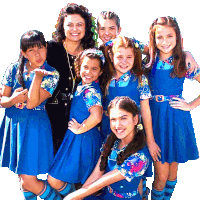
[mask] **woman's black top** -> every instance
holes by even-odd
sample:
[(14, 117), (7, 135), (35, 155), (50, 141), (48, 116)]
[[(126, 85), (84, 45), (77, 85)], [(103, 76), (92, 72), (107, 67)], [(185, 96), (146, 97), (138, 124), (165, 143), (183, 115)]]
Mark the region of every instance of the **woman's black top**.
[[(60, 79), (59, 80), (58, 85), (51, 98), (49, 98), (46, 105), (46, 109), (51, 123), (52, 129), (54, 147), (55, 153), (56, 153), (59, 147), (63, 140), (66, 131), (68, 127), (69, 116), (71, 101), (71, 96), (75, 89), (75, 87), (73, 91), (73, 78), (75, 78), (74, 63), (75, 56), (70, 56), (72, 55), (68, 54), (69, 58), (69, 62), (68, 61), (68, 59), (66, 51), (63, 45), (63, 43), (58, 43), (54, 41), (50, 41), (49, 43), (48, 41), (47, 54), (47, 63), (58, 71), (60, 75)], [(68, 65), (70, 61), (70, 66)], [(70, 71), (70, 67), (71, 66), (72, 67)]]

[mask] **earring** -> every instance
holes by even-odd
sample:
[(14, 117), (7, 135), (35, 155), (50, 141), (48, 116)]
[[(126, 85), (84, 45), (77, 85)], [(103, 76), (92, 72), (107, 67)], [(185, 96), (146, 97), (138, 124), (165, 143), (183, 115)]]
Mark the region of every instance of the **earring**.
[(137, 131), (139, 131), (143, 130), (143, 126), (140, 122), (140, 124), (137, 124)]

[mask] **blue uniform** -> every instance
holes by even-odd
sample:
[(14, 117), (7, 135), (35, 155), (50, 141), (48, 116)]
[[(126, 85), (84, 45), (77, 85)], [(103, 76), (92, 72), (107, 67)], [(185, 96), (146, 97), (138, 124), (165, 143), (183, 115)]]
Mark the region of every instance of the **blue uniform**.
[(148, 168), (150, 156), (148, 151), (146, 147), (138, 151), (137, 153), (133, 154), (126, 159), (121, 165), (117, 165), (117, 156), (125, 147), (122, 149), (118, 149), (118, 145), (120, 140), (117, 140), (114, 145), (112, 149), (112, 151), (108, 158), (108, 164), (106, 169), (106, 173), (111, 171), (115, 169), (118, 169), (121, 174), (126, 178), (122, 180), (112, 184), (111, 185), (104, 188), (103, 193), (99, 196), (90, 196), (84, 199), (89, 200), (96, 200), (100, 199), (109, 200), (117, 200), (121, 199), (140, 200), (142, 199), (138, 191), (138, 186), (143, 175), (147, 169)]
[[(111, 100), (118, 96), (127, 96), (129, 97), (136, 102), (137, 106), (140, 107), (140, 100), (142, 100), (147, 99), (151, 97), (151, 93), (148, 84), (148, 80), (143, 74), (142, 78), (142, 82), (140, 84), (136, 75), (132, 74), (129, 70), (128, 72), (122, 75), (118, 81), (114, 78), (112, 79), (108, 89), (108, 93), (105, 98), (103, 105), (104, 111), (107, 111), (107, 108)], [(110, 124), (109, 117), (104, 113), (102, 121), (102, 128), (101, 132), (103, 139), (104, 140), (110, 132)]]
[[(97, 162), (100, 155), (100, 148), (102, 143), (100, 133), (97, 126), (84, 133), (76, 135), (68, 129), (66, 132), (65, 137), (58, 152), (56, 156), (49, 174), (53, 177), (62, 181), (70, 183), (84, 183), (95, 167)], [(90, 84), (82, 85), (82, 83), (79, 84), (73, 98), (72, 104), (70, 112), (70, 121), (73, 117), (79, 123), (81, 123), (88, 118), (90, 114), (89, 109), (93, 106), (97, 105), (102, 107), (101, 98), (101, 92), (99, 82), (95, 81)]]
[[(189, 160), (193, 160), (198, 158), (199, 156), (191, 117), (190, 112), (172, 108), (169, 103), (170, 99), (174, 96), (182, 98), (183, 85), (185, 77), (181, 78), (176, 77), (171, 79), (170, 74), (173, 68), (172, 61), (173, 61), (173, 57), (168, 58), (166, 61), (161, 61), (158, 56), (149, 77), (152, 90), (153, 99), (150, 102), (150, 106), (152, 115), (153, 131), (156, 143), (158, 144), (161, 150), (161, 159), (162, 163), (167, 162), (169, 163), (174, 162), (183, 163)], [(197, 70), (197, 73), (187, 74), (186, 77), (192, 79), (196, 77), (200, 72), (200, 70)], [(156, 96), (154, 95), (164, 95), (162, 96)]]
[[(51, 127), (48, 116), (45, 109), (45, 104), (47, 100), (46, 100), (40, 105), (33, 109), (27, 109), (25, 105), (24, 109), (21, 105), (9, 107), (5, 109), (5, 115), (0, 127), (0, 167), (9, 167), (10, 170), (18, 174), (36, 175), (41, 174), (45, 174), (48, 172), (53, 160), (53, 148)], [(46, 90), (51, 94), (52, 94), (57, 85), (59, 75), (57, 71), (45, 62), (40, 68), (52, 72), (52, 75), (44, 76), (41, 85), (42, 88)], [(3, 80), (2, 84), (7, 86), (12, 87), (12, 94), (14, 90), (21, 87), (16, 78), (18, 67), (18, 63), (10, 65), (7, 70)], [(34, 72), (33, 71), (29, 73), (25, 63), (23, 76), (26, 88), (29, 89), (34, 76)]]

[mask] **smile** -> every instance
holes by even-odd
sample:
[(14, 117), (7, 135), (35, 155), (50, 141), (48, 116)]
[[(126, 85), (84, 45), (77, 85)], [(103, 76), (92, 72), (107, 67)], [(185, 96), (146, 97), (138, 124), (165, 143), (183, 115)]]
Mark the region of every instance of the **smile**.
[(91, 79), (93, 77), (89, 76), (83, 76), (87, 79)]
[(75, 34), (70, 34), (73, 36), (78, 36), (80, 34), (77, 33)]
[(121, 134), (126, 130), (124, 129), (115, 129), (115, 130), (117, 134)]
[(118, 66), (123, 69), (129, 68), (128, 67), (128, 66)]
[(166, 45), (168, 46), (162, 46), (163, 49), (169, 49), (171, 45)]

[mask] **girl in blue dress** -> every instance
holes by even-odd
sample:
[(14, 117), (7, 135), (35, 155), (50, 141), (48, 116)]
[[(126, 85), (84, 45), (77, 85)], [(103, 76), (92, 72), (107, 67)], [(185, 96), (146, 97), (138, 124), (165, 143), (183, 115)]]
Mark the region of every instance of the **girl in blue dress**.
[(37, 195), (44, 199), (49, 199), (53, 198), (57, 199), (61, 199), (60, 195), (46, 183), (37, 179), (37, 174), (45, 174), (48, 172), (53, 160), (53, 148), (51, 126), (45, 108), (45, 104), (47, 100), (52, 94), (57, 85), (59, 75), (57, 71), (46, 63), (46, 55), (47, 51), (45, 38), (41, 32), (35, 30), (33, 31), (29, 31), (23, 34), (20, 41), (21, 44), (19, 61), (9, 66), (4, 76), (2, 83), (2, 97), (1, 102), (2, 106), (6, 108), (4, 118), (0, 126), (0, 163), (1, 167), (8, 167), (10, 170), (19, 175), (25, 199), (30, 199), (37, 200)]
[[(149, 98), (151, 98), (151, 93), (148, 85), (148, 81), (143, 72), (141, 66), (141, 56), (140, 49), (133, 43), (135, 42), (130, 39), (122, 36), (118, 36), (110, 45), (108, 52), (109, 52), (110, 62), (110, 78), (107, 83), (105, 91), (104, 108), (104, 114), (102, 122), (102, 133), (105, 139), (110, 132), (110, 128), (109, 119), (106, 115), (106, 111), (109, 104), (111, 100), (112, 100), (117, 96), (128, 96), (136, 102), (137, 106), (140, 106), (141, 114), (147, 136), (147, 141), (150, 143), (155, 141), (150, 141), (153, 137), (151, 120), (151, 116), (149, 104)], [(159, 150), (155, 146), (150, 149), (156, 149), (157, 153), (159, 156)], [(154, 157), (156, 160), (157, 158), (155, 155)]]
[[(156, 144), (154, 140), (152, 128), (152, 122), (149, 104), (149, 98), (151, 97), (151, 93), (148, 85), (148, 81), (146, 77), (143, 73), (141, 59), (141, 52), (138, 45), (135, 41), (125, 37), (119, 36), (111, 42), (108, 47), (107, 52), (108, 56), (110, 76), (106, 84), (105, 92), (104, 105), (104, 113), (102, 121), (102, 135), (104, 140), (110, 132), (110, 125), (108, 116), (106, 114), (107, 107), (111, 101), (117, 96), (128, 96), (136, 102), (137, 106), (139, 106), (141, 110), (141, 114), (144, 127), (147, 137), (147, 144), (149, 148), (151, 154), (154, 160), (158, 160), (159, 153), (160, 149)], [(144, 197), (147, 198), (145, 185), (146, 180), (144, 177)], [(152, 176), (151, 166), (148, 171), (147, 176)]]
[(196, 142), (191, 116), (189, 111), (200, 105), (200, 96), (188, 104), (182, 97), (183, 85), (185, 78), (195, 79), (200, 83), (200, 68), (190, 74), (189, 73), (185, 63), (185, 54), (182, 48), (181, 35), (179, 27), (175, 18), (169, 17), (162, 17), (156, 19), (150, 27), (150, 61), (148, 65), (150, 70), (149, 74), (150, 84), (152, 91), (153, 98), (150, 102), (153, 124), (153, 131), (155, 140), (161, 150), (161, 157), (159, 162), (154, 162), (155, 170), (155, 179), (153, 184), (152, 199), (170, 199), (176, 183), (177, 181), (177, 173), (178, 163), (182, 163), (199, 158), (199, 155)]
[(97, 162), (100, 152), (99, 150), (102, 143), (100, 133), (97, 126), (101, 121), (103, 112), (102, 105), (102, 96), (98, 78), (102, 73), (105, 60), (103, 53), (101, 51), (94, 49), (89, 49), (82, 52), (77, 58), (75, 62), (75, 68), (77, 76), (82, 79), (81, 83), (78, 86), (73, 98), (70, 114), (70, 120), (68, 124), (68, 129), (66, 132), (64, 140), (55, 158), (48, 177), (49, 184), (60, 192), (64, 197), (68, 193), (71, 187), (71, 183), (82, 184), (85, 182), (93, 170)]
[[(107, 138), (106, 142), (103, 146), (101, 155), (96, 166), (94, 170), (81, 189), (78, 190), (68, 195), (65, 199), (71, 200), (82, 199), (84, 198), (93, 200), (97, 199), (110, 200), (126, 199), (135, 200), (140, 200), (142, 199), (141, 195), (142, 191), (139, 191), (138, 186), (143, 175), (148, 167), (149, 161), (150, 156), (146, 147), (145, 148), (146, 143), (143, 129), (139, 123), (139, 110), (135, 102), (128, 97), (119, 96), (121, 97), (115, 97), (110, 103), (108, 107), (108, 113), (110, 120), (110, 125), (112, 132)], [(93, 194), (104, 187), (103, 192), (100, 196), (88, 196)], [(85, 198), (86, 196), (90, 197)]]

